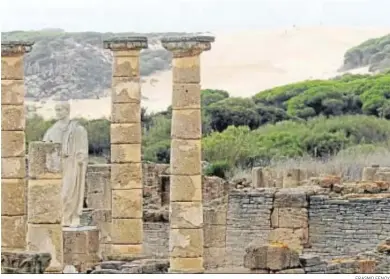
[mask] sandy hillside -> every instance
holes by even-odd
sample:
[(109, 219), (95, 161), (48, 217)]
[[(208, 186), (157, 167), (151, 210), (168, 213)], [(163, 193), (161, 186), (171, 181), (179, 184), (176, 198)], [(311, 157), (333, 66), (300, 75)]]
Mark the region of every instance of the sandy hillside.
[[(299, 28), (223, 33), (219, 32), (215, 33), (216, 39), (211, 51), (202, 54), (202, 88), (210, 88), (225, 89), (233, 96), (249, 97), (262, 90), (276, 86), (307, 79), (328, 78), (337, 75), (337, 69), (342, 65), (344, 52), (350, 48), (370, 38), (382, 36), (390, 32), (390, 29), (348, 28), (305, 27)], [(150, 111), (164, 110), (171, 102), (171, 72), (166, 70), (149, 78), (142, 88), (143, 95), (149, 99), (142, 103)], [(110, 97), (94, 100), (71, 100), (72, 117), (98, 118), (110, 115)], [(54, 101), (46, 101), (45, 105), (39, 104), (38, 113), (47, 118), (52, 117)], [(352, 72), (366, 72), (368, 69), (359, 69)]]

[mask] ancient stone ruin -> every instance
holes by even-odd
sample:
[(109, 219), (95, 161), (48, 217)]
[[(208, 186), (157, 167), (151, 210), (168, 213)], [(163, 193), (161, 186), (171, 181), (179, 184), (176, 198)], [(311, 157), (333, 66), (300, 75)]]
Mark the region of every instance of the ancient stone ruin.
[(253, 168), (251, 181), (226, 181), (217, 177), (202, 176), (201, 151), (200, 54), (210, 49), (213, 37), (164, 38), (162, 45), (173, 54), (173, 93), (172, 106), (171, 161), (170, 165), (148, 163), (141, 160), (141, 132), (139, 56), (141, 50), (149, 46), (145, 37), (117, 38), (103, 43), (104, 47), (111, 50), (114, 57), (112, 89), (111, 164), (87, 164), (88, 155), (85, 151), (86, 137), (82, 127), (68, 118), (67, 104), (56, 107), (59, 120), (47, 133), (42, 141), (30, 143), (26, 161), (24, 122), (23, 55), (31, 49), (32, 43), (16, 42), (2, 43), (2, 273), (9, 273), (268, 273), (390, 273), (390, 167), (369, 166), (363, 170), (361, 181), (344, 181), (339, 174), (314, 173), (304, 169), (291, 169)]

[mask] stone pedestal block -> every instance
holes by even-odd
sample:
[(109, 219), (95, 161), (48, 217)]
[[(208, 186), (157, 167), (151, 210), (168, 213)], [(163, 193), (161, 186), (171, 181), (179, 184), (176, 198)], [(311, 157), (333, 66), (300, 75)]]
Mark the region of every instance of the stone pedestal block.
[[(141, 85), (139, 65), (139, 59), (140, 51), (148, 47), (147, 37), (127, 37), (113, 39), (104, 42), (104, 48), (112, 50), (114, 57), (112, 84), (111, 146), (111, 155), (112, 169), (111, 174), (112, 196), (112, 200), (111, 204), (113, 217), (112, 222), (112, 236), (111, 240), (113, 245), (111, 252), (116, 255), (127, 255), (132, 253), (139, 254), (143, 249), (138, 249), (142, 244), (143, 235), (142, 224), (142, 211), (143, 199), (142, 192), (141, 139), (142, 132), (141, 123)], [(134, 244), (137, 248), (132, 247)]]
[(1, 154), (2, 204), (1, 208), (2, 236), (2, 248), (19, 249), (26, 247), (26, 186), (25, 179), (26, 173), (25, 150), (25, 124), (24, 101), (24, 75), (23, 62), (24, 54), (30, 52), (33, 44), (32, 42), (5, 42), (3, 41), (1, 45), (1, 137)]
[(261, 188), (265, 187), (264, 183), (263, 172), (263, 168), (259, 167), (258, 167), (252, 169), (252, 187), (255, 188)]
[(100, 259), (98, 255), (99, 251), (99, 230), (93, 226), (88, 227), (68, 228), (63, 228), (64, 254), (64, 265), (71, 265), (75, 266), (78, 272), (84, 272), (88, 269), (94, 266), (98, 263)]

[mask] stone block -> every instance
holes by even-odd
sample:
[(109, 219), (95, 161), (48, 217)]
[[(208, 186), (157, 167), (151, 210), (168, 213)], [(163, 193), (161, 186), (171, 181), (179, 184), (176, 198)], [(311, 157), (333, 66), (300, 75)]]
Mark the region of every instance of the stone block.
[(25, 128), (25, 113), (24, 106), (22, 105), (2, 105), (1, 110), (1, 125), (2, 131), (23, 131)]
[(143, 202), (142, 189), (131, 189), (127, 190), (112, 190), (112, 218), (142, 218), (143, 206)]
[(195, 56), (191, 56), (176, 58), (173, 59), (172, 63), (173, 83), (200, 83), (200, 57), (201, 56), (197, 55)]
[(125, 163), (123, 164), (111, 164), (111, 186), (113, 190), (128, 189), (142, 189), (142, 163)]
[(282, 208), (280, 207), (296, 208), (307, 207), (308, 205), (308, 201), (306, 193), (304, 191), (300, 191), (296, 189), (281, 189), (275, 193), (274, 206), (275, 207), (277, 207)]
[(171, 256), (170, 260), (170, 264), (169, 273), (201, 273), (204, 271), (203, 264), (203, 257), (193, 258), (172, 258)]
[(171, 169), (170, 171), (171, 175), (194, 175), (201, 174), (201, 140), (183, 140), (173, 139), (171, 142)]
[(265, 187), (264, 183), (263, 172), (263, 168), (259, 167), (256, 167), (252, 169), (252, 187), (255, 188), (261, 188)]
[(244, 267), (251, 269), (267, 269), (267, 256), (268, 246), (266, 245), (258, 245), (255, 243), (250, 243), (246, 249), (245, 248), (244, 261)]
[(99, 238), (100, 243), (109, 243), (111, 240), (111, 225), (112, 219), (111, 210), (103, 209), (105, 210), (94, 210), (92, 214), (92, 221), (91, 225), (96, 226), (100, 232), (99, 236), (100, 240)]
[(100, 259), (104, 260), (108, 259), (108, 256), (112, 254), (111, 249), (111, 244), (104, 243), (100, 243), (99, 246), (98, 257), (99, 255)]
[(202, 127), (201, 110), (199, 109), (184, 109), (178, 110), (174, 109), (172, 112), (172, 119), (171, 138), (176, 139), (197, 140), (201, 138), (202, 131)]
[(194, 258), (203, 256), (203, 231), (200, 227), (199, 229), (171, 229), (170, 231), (169, 246), (170, 256), (176, 258), (176, 257), (187, 258)]
[(202, 202), (170, 202), (170, 214), (169, 219), (171, 228), (189, 228), (187, 229), (199, 228), (203, 226), (203, 219)]
[(374, 177), (379, 167), (375, 166), (376, 167), (367, 167), (363, 168), (362, 177), (362, 181), (374, 181)]
[(23, 105), (24, 103), (24, 81), (22, 80), (1, 80), (1, 104), (4, 105)]
[(122, 244), (112, 244), (111, 247), (111, 253), (109, 257), (110, 259), (125, 260), (129, 260), (126, 258), (142, 254), (143, 249), (142, 248), (142, 244), (128, 244), (130, 245)]
[(6, 274), (43, 274), (46, 268), (48, 267), (51, 260), (51, 255), (48, 253), (41, 253), (22, 251), (2, 251), (1, 256), (1, 273)]
[(204, 224), (219, 225), (226, 225), (227, 221), (227, 209), (225, 208), (204, 208), (203, 211)]
[(84, 226), (86, 227), (69, 228), (71, 227), (63, 228), (64, 253), (65, 254), (91, 254), (99, 252), (99, 230), (94, 226)]
[(119, 124), (112, 123), (110, 127), (111, 132), (110, 134), (111, 140), (111, 144), (125, 144), (130, 143), (135, 144), (133, 143), (141, 144), (141, 123)]
[(1, 179), (1, 214), (4, 216), (20, 216), (26, 214), (26, 182), (24, 179)]
[(179, 109), (201, 109), (201, 93), (200, 95), (201, 88), (200, 84), (192, 83), (173, 83), (173, 91), (172, 96), (175, 96), (172, 99), (172, 110)]
[(34, 180), (30, 179), (28, 183), (28, 222), (34, 224), (60, 224), (62, 221), (62, 180), (58, 179), (54, 180)]
[(112, 104), (111, 121), (111, 123), (140, 123), (141, 121), (141, 107), (139, 103), (114, 103), (116, 104)]
[(137, 54), (135, 51), (130, 51), (132, 52), (128, 52), (128, 55), (123, 52), (120, 53), (120, 55), (116, 55), (116, 53), (114, 53), (114, 58), (113, 77), (137, 77), (140, 75), (139, 71), (139, 50)]
[(111, 144), (111, 162), (116, 163), (140, 163), (141, 161), (141, 144)]
[(8, 157), (24, 157), (25, 155), (25, 133), (22, 131), (2, 131), (1, 134), (1, 155), (3, 158)]
[(273, 245), (269, 245), (267, 249), (267, 268), (271, 270), (277, 270), (277, 271), (285, 269), (289, 267), (290, 267), (290, 249), (286, 247)]
[(224, 248), (211, 247), (207, 248), (204, 248), (204, 267), (207, 269), (212, 269), (221, 268), (225, 266), (226, 260), (226, 249)]
[(271, 216), (271, 221), (272, 227), (279, 228), (307, 228), (308, 226), (308, 212), (306, 208), (289, 208), (286, 207), (282, 208), (274, 208), (274, 209)]
[(29, 175), (30, 179), (62, 179), (61, 153), (61, 144), (54, 143), (36, 142), (31, 142), (29, 145)]
[(370, 260), (366, 259), (364, 260), (360, 260), (359, 263), (359, 273), (362, 274), (372, 274), (376, 273), (376, 261), (374, 260)]
[(101, 192), (97, 193), (88, 193), (87, 196), (87, 203), (88, 207), (95, 209), (106, 209), (111, 208), (111, 193), (104, 192)]
[(111, 99), (113, 103), (140, 103), (141, 97), (141, 84), (139, 78), (130, 77), (113, 77), (112, 82), (112, 90)]
[(285, 170), (283, 174), (283, 188), (294, 188), (299, 186), (300, 180), (300, 169), (287, 169), (289, 170)]
[(4, 80), (23, 80), (24, 76), (23, 57), (23, 55), (16, 55), (14, 56), (8, 56), (6, 57), (2, 56), (1, 59), (1, 79)]
[(28, 224), (27, 247), (29, 251), (42, 252), (50, 253), (52, 255), (52, 259), (49, 266), (46, 270), (46, 272), (57, 271), (63, 271), (63, 243), (62, 226), (59, 224), (38, 224), (40, 225), (32, 224)]
[(97, 266), (100, 261), (100, 258), (96, 255), (98, 254), (81, 254), (69, 253), (65, 253), (64, 256), (64, 265), (69, 265), (74, 266), (78, 273), (85, 273), (89, 270)]
[(291, 249), (295, 251), (300, 252), (303, 250), (303, 245), (307, 243), (308, 239), (308, 228), (300, 229), (278, 228), (273, 230), (269, 233), (269, 234), (268, 238), (269, 242), (280, 242), (284, 243)]
[(181, 201), (202, 201), (202, 178), (200, 174), (191, 176), (183, 175), (170, 175), (170, 202)]
[(226, 246), (226, 226), (216, 225), (204, 225), (204, 247), (217, 247), (221, 248)]
[(26, 177), (26, 162), (25, 157), (11, 157), (9, 158), (1, 158), (1, 178), (3, 179), (7, 179), (7, 178), (11, 179), (24, 178)]
[(143, 224), (142, 219), (112, 219), (111, 238), (111, 242), (114, 244), (141, 244), (143, 237)]
[(278, 271), (277, 270), (276, 274), (305, 274), (305, 273), (304, 269), (296, 268), (298, 269), (289, 269)]
[(1, 245), (3, 249), (25, 249), (26, 245), (26, 232), (27, 234), (26, 217), (24, 216), (1, 216)]
[(318, 255), (306, 254), (304, 254), (299, 256), (299, 259), (301, 266), (306, 267), (314, 266), (319, 265), (323, 263), (321, 259)]

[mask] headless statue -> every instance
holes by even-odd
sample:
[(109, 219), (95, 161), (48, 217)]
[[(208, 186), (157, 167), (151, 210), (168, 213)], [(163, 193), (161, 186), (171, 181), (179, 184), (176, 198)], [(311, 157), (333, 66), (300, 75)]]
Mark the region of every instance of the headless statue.
[(43, 141), (47, 142), (62, 143), (62, 166), (63, 170), (62, 189), (63, 211), (63, 218), (62, 225), (66, 227), (76, 227), (80, 226), (80, 217), (82, 213), (85, 187), (85, 180), (88, 161), (88, 139), (86, 129), (74, 120), (70, 120), (70, 107), (69, 103), (60, 103), (55, 106), (56, 116), (58, 120), (52, 127), (48, 129), (44, 136)]

